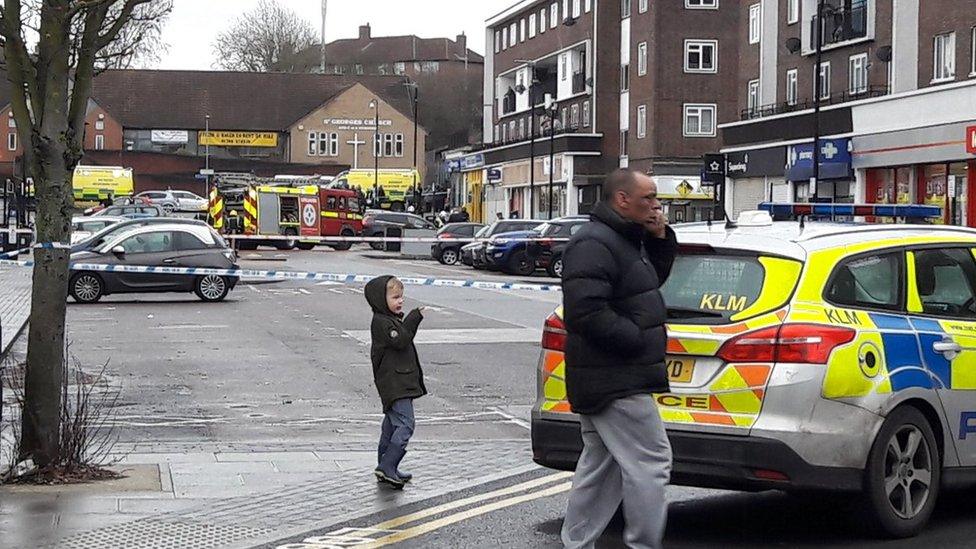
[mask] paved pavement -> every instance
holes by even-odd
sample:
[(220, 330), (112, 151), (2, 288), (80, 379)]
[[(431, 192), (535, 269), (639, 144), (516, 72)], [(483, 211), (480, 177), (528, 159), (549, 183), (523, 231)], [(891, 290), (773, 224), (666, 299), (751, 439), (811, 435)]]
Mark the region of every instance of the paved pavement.
[(31, 269), (13, 266), (0, 266), (0, 333), (0, 356), (5, 355), (9, 347), (28, 321), (30, 309), (31, 293)]

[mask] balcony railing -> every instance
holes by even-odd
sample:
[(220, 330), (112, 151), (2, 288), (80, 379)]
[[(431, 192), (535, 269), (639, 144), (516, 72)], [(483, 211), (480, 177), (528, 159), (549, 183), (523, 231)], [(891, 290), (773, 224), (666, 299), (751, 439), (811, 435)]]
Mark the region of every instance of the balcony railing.
[[(815, 105), (815, 100), (811, 99), (791, 105), (785, 102), (740, 110), (740, 120), (749, 120), (787, 113), (813, 109)], [(889, 91), (888, 86), (873, 86), (861, 91), (846, 91), (842, 93), (835, 94), (821, 100), (821, 106), (845, 103), (852, 101), (887, 95)]]
[[(492, 143), (475, 146), (476, 150), (506, 145), (522, 143), (527, 143), (531, 140), (529, 131), (527, 127), (524, 136), (515, 131), (515, 135), (506, 135), (504, 139), (500, 138), (496, 140)], [(591, 129), (587, 127), (583, 127), (581, 121), (575, 124), (571, 123), (562, 126), (557, 119), (555, 134), (556, 139), (561, 135), (583, 133), (591, 133)], [(552, 136), (548, 127), (541, 128), (535, 127), (535, 138), (537, 147)]]
[[(868, 33), (868, 11), (867, 0), (857, 0), (849, 6), (841, 7), (832, 7), (828, 5), (825, 9), (823, 24), (821, 28), (822, 45), (826, 46), (867, 37)], [(816, 49), (816, 40), (817, 16), (811, 18), (810, 47), (811, 51)]]

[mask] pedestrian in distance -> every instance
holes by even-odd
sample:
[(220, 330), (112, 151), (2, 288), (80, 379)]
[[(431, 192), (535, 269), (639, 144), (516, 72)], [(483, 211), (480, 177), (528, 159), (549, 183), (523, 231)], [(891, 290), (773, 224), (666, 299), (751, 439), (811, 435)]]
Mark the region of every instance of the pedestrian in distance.
[(643, 173), (622, 169), (608, 175), (601, 200), (592, 213), (592, 221), (571, 238), (563, 257), (563, 296), (567, 338), (565, 359), (567, 394), (572, 410), (580, 415), (584, 447), (578, 463), (562, 531), (562, 541), (567, 548), (592, 548), (622, 503), (624, 512), (624, 542), (631, 548), (661, 548), (667, 517), (666, 487), (670, 479), (673, 453), (653, 395), (670, 390), (665, 363), (667, 309), (659, 288), (669, 276), (677, 251), (676, 233), (668, 226), (660, 204), (655, 183)]
[(462, 207), (460, 211), (460, 222), (469, 222), (470, 220), (470, 216), (466, 209), (466, 207)]
[(497, 212), (496, 215), (496, 220), (499, 221), (503, 220), (504, 218), (503, 214), (501, 212)]
[(415, 421), (413, 400), (427, 394), (418, 354), (413, 341), (423, 317), (423, 308), (414, 309), (407, 315), (403, 315), (404, 287), (400, 280), (392, 276), (381, 276), (367, 283), (364, 294), (373, 312), (371, 327), (371, 358), (375, 385), (381, 398), (384, 415), (378, 449), (378, 465), (374, 472), (379, 481), (399, 489), (412, 480), (412, 475), (399, 470), (399, 466), (407, 452), (407, 445), (415, 430)]
[(464, 214), (461, 212), (464, 210), (454, 207), (448, 219), (448, 223), (459, 223), (465, 221)]

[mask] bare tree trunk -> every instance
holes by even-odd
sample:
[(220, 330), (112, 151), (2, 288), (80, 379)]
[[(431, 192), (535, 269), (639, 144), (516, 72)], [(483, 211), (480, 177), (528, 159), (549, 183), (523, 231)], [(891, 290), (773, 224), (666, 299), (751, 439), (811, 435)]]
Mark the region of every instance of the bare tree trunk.
[[(37, 249), (35, 253), (25, 389), (25, 407), (22, 419), (23, 440), (21, 446), (22, 458), (31, 457), (37, 465), (42, 467), (56, 463), (60, 456), (59, 424), (65, 348), (65, 322), (69, 275), (69, 249)], [(36, 222), (39, 242), (61, 242), (66, 240), (73, 203), (69, 182), (70, 176), (64, 162), (65, 156), (63, 147), (55, 146), (59, 153), (49, 155), (50, 164), (45, 166), (31, 162), (36, 189), (47, 194), (38, 203)]]

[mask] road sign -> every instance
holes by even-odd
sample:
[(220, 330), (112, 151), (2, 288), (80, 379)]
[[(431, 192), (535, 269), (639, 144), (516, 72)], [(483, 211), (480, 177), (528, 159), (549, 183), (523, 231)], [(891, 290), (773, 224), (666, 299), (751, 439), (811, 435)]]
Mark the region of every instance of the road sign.
[(199, 172), (201, 176), (212, 176), (216, 173), (214, 169), (201, 169), (200, 172)]
[(967, 146), (967, 153), (976, 155), (976, 126), (971, 126), (967, 128), (967, 140), (966, 138)]

